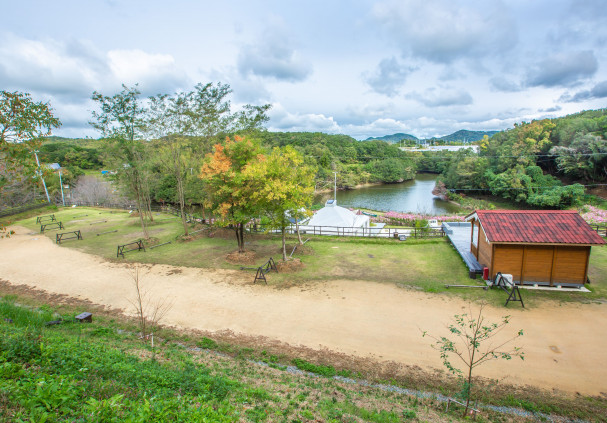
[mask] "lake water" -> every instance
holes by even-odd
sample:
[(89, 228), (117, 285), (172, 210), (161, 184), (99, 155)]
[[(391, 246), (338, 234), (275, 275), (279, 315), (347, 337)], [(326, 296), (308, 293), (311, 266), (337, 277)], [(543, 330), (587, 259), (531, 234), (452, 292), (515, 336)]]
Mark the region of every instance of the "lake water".
[[(396, 184), (389, 184), (362, 188), (353, 190), (337, 192), (337, 204), (344, 207), (363, 208), (375, 210), (420, 213), (435, 215), (451, 214), (460, 211), (459, 206), (439, 199), (432, 195), (437, 175), (429, 174), (418, 174), (414, 180)], [(333, 192), (318, 197), (317, 201), (324, 203), (328, 198), (332, 198)]]

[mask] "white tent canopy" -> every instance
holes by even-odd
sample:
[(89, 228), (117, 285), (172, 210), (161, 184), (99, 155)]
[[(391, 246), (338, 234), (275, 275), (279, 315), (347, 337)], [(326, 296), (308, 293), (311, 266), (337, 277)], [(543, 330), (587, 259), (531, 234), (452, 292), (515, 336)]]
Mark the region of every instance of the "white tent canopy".
[(337, 206), (336, 201), (334, 200), (328, 200), (326, 203), (324, 208), (315, 213), (313, 217), (305, 224), (308, 226), (323, 226), (342, 227), (365, 228), (370, 227), (370, 220), (368, 216), (364, 215), (359, 215), (345, 208)]

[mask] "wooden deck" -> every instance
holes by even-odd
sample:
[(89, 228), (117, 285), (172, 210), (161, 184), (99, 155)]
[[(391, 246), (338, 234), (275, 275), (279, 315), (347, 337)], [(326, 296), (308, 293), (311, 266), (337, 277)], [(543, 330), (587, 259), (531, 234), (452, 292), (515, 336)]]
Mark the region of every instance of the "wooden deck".
[(458, 252), (469, 269), (471, 278), (478, 274), (482, 274), (483, 268), (479, 263), (474, 255), (470, 251), (471, 228), (470, 224), (456, 222), (458, 223), (452, 224), (447, 223), (443, 225), (445, 232), (453, 245)]

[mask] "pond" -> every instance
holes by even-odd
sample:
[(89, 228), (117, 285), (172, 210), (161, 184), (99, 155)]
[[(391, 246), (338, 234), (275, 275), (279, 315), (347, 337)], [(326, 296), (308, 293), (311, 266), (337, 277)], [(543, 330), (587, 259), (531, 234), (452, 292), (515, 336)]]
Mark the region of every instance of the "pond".
[[(417, 174), (415, 179), (401, 183), (372, 186), (346, 191), (337, 191), (337, 204), (344, 207), (361, 208), (383, 211), (407, 212), (434, 215), (440, 215), (456, 213), (460, 211), (459, 207), (452, 203), (438, 199), (432, 193), (437, 176), (433, 174)], [(322, 203), (333, 196), (332, 192), (317, 196), (316, 201)]]

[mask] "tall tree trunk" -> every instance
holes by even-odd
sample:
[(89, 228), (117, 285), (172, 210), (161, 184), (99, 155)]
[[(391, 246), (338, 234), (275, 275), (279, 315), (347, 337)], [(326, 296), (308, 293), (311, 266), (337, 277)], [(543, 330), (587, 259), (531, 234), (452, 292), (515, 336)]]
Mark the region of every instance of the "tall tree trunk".
[(175, 175), (177, 180), (177, 184), (179, 200), (182, 222), (184, 229), (184, 233), (186, 237), (189, 234), (187, 224), (185, 212), (184, 184), (183, 183), (183, 174), (175, 167)]
[(235, 234), (237, 239), (238, 247), (238, 252), (242, 254), (245, 250), (244, 245), (244, 224), (242, 223), (238, 223), (234, 225)]
[(283, 224), (281, 228), (282, 236), (282, 251), (283, 261), (287, 262), (286, 247), (286, 234), (285, 225)]
[(239, 226), (239, 240), (240, 244), (239, 247), (239, 251), (240, 253), (244, 253), (245, 252), (244, 233), (244, 223), (240, 223)]
[(151, 200), (150, 191), (147, 179), (146, 177), (143, 181), (142, 186), (143, 193), (145, 202), (146, 210), (147, 213), (151, 222), (153, 222), (154, 221), (151, 208)]
[(295, 221), (296, 225), (296, 230), (298, 237), (299, 245), (303, 245), (303, 243), (300, 232), (299, 227), (298, 219), (296, 217)]
[(141, 196), (141, 194), (140, 189), (136, 188), (136, 196), (137, 206), (139, 214), (140, 222), (142, 229), (143, 235), (145, 239), (149, 239), (150, 238), (148, 233), (143, 214), (144, 213), (143, 202)]

